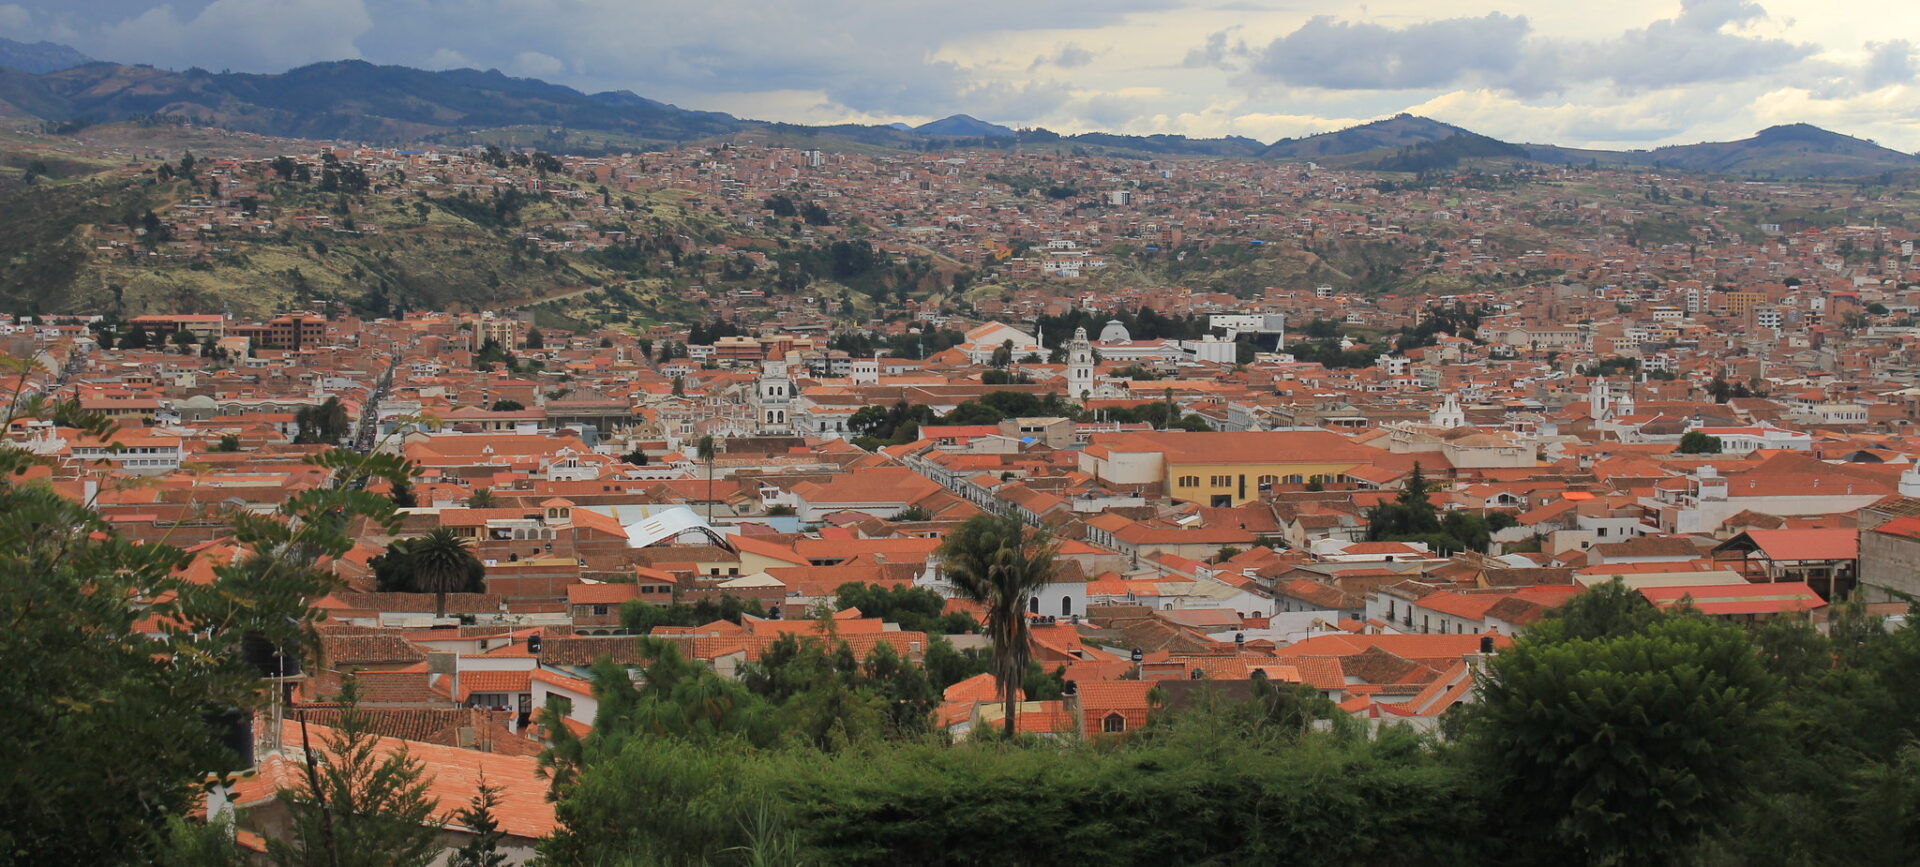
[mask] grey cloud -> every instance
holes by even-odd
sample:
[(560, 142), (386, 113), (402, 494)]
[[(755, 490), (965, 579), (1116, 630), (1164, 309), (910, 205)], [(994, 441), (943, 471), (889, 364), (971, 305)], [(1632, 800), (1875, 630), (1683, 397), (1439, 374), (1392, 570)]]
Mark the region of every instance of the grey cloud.
[[(1765, 9), (1749, 0), (1683, 0), (1680, 14), (1597, 41), (1564, 41), (1537, 36), (1525, 17), (1500, 14), (1436, 20), (1398, 27), (1317, 16), (1296, 30), (1253, 51), (1247, 70), (1256, 81), (1339, 90), (1404, 90), (1482, 85), (1527, 96), (1559, 91), (1572, 85), (1605, 82), (1628, 89), (1668, 87), (1711, 81), (1737, 80), (1772, 74), (1813, 54), (1814, 47), (1736, 33), (1737, 28), (1765, 17)], [(1233, 58), (1222, 40), (1210, 37), (1206, 45), (1189, 52), (1188, 64), (1229, 66)]]
[(1345, 90), (1395, 90), (1445, 86), (1473, 76), (1503, 77), (1520, 63), (1530, 27), (1526, 19), (1493, 12), (1482, 18), (1440, 19), (1396, 29), (1368, 22), (1337, 21), (1330, 16), (1315, 16), (1297, 30), (1256, 51), (1248, 68), (1253, 74), (1290, 84)]
[[(702, 0), (324, 0), (39, 0), (30, 3), (39, 29), (67, 33), (75, 46), (91, 54), (127, 62), (269, 71), (324, 59), (358, 56), (375, 62), (441, 66), (458, 57), (477, 67), (534, 74), (587, 90), (625, 88), (651, 95), (697, 101), (701, 95), (813, 90), (854, 111), (920, 115), (974, 110), (973, 97), (1015, 104), (1046, 103), (1054, 86), (1043, 82), (1016, 88), (990, 88), (971, 69), (936, 59), (943, 46), (972, 36), (1011, 30), (1091, 31), (1114, 23), (1129, 13), (1169, 8), (1176, 0), (984, 0), (963, 4), (935, 0)], [(1051, 57), (1052, 68), (1071, 69), (1091, 59), (1091, 52), (1071, 45)], [(272, 9), (295, 11), (276, 23)]]
[(1737, 0), (1684, 0), (1679, 17), (1654, 22), (1644, 28), (1628, 31), (1615, 39), (1583, 45), (1572, 51), (1565, 71), (1572, 74), (1603, 78), (1628, 87), (1665, 87), (1711, 81), (1744, 79), (1770, 73), (1813, 54), (1815, 48), (1782, 40), (1747, 37), (1724, 31), (1726, 25), (1752, 21), (1766, 14), (1758, 5)]
[(1211, 33), (1201, 47), (1188, 50), (1181, 66), (1191, 68), (1228, 67), (1230, 57), (1237, 58), (1246, 54), (1247, 49), (1243, 40), (1229, 47), (1227, 35), (1238, 27)]
[(1862, 72), (1861, 79), (1864, 89), (1873, 90), (1889, 85), (1906, 83), (1914, 80), (1916, 73), (1914, 45), (1908, 40), (1901, 39), (1868, 44), (1870, 56)]
[(1052, 66), (1064, 69), (1069, 69), (1083, 67), (1091, 63), (1095, 56), (1094, 52), (1082, 47), (1075, 43), (1066, 43), (1050, 54), (1037, 57), (1029, 67), (1029, 71), (1036, 70), (1044, 66)]

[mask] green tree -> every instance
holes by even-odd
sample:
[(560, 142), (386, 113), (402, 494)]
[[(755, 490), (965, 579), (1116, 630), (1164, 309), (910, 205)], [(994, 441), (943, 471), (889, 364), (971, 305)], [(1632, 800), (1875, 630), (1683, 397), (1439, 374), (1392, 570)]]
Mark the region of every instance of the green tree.
[(946, 577), (963, 596), (985, 607), (986, 632), (992, 643), (994, 670), (1006, 707), (1006, 732), (1010, 739), (1016, 732), (1016, 691), (1031, 654), (1028, 602), (1034, 592), (1045, 586), (1054, 576), (1056, 546), (1014, 518), (981, 514), (968, 520), (949, 534), (937, 551)]
[(493, 412), (518, 412), (525, 409), (525, 405), (516, 400), (508, 399), (502, 399), (493, 403), (489, 409)]
[(1787, 747), (1770, 706), (1779, 686), (1739, 629), (1694, 615), (1662, 616), (1637, 631), (1598, 639), (1529, 636), (1492, 660), (1470, 731), (1476, 764), (1490, 788), (1491, 807), (1531, 861), (1570, 859), (1595, 865), (1688, 863), (1709, 834), (1738, 815), (1757, 766)]
[(504, 867), (508, 856), (499, 849), (505, 835), (494, 815), (502, 789), (487, 782), (483, 773), (478, 781), (476, 792), (468, 805), (452, 814), (454, 823), (463, 828), (471, 835), (471, 839), (453, 852), (448, 861), (448, 867)]
[(217, 442), (211, 450), (215, 452), (231, 453), (240, 451), (240, 442), (237, 436), (232, 434), (227, 434), (221, 436)]
[(497, 497), (490, 489), (482, 488), (474, 491), (468, 498), (468, 508), (477, 509), (493, 508), (497, 506)]
[[(335, 484), (291, 496), (274, 515), (228, 513), (229, 535), (248, 555), (215, 564), (211, 582), (186, 582), (175, 577), (193, 558), (174, 546), (126, 540), (98, 516), (40, 482), (16, 483), (17, 475), (39, 459), (0, 443), (0, 631), (0, 698), (8, 712), (0, 717), (0, 815), (0, 861), (28, 864), (143, 863), (180, 850), (167, 825), (195, 804), (206, 776), (239, 770), (238, 758), (220, 740), (235, 719), (263, 702), (261, 673), (245, 652), (250, 645), (300, 654), (316, 615), (305, 603), (332, 588), (332, 578), (313, 567), (320, 557), (338, 557), (351, 547), (343, 526), (357, 516), (391, 528), (394, 510), (383, 498), (356, 490), (352, 482), (377, 469), (369, 458), (328, 453), (307, 460), (334, 473)], [(9, 403), (6, 420), (40, 416), (111, 439), (115, 432), (105, 420), (79, 411), (76, 402), (55, 403), (34, 396)]]
[(449, 592), (472, 592), (475, 573), (484, 574), (484, 566), (472, 552), (467, 542), (447, 527), (437, 527), (424, 534), (405, 541), (402, 550), (406, 565), (419, 592), (429, 592), (435, 595), (435, 617), (444, 617), (446, 597)]
[(348, 434), (348, 424), (345, 409), (336, 397), (329, 397), (323, 404), (313, 407), (303, 407), (296, 411), (295, 418), (297, 429), (295, 443), (314, 443), (337, 444)]
[(1724, 445), (1719, 437), (1706, 434), (1700, 431), (1689, 431), (1681, 437), (1677, 450), (1684, 454), (1720, 454)]
[(711, 523), (713, 516), (712, 512), (714, 500), (713, 492), (714, 480), (714, 461), (717, 454), (717, 448), (715, 438), (709, 435), (703, 435), (697, 442), (696, 452), (697, 456), (706, 466), (707, 471), (706, 500), (707, 521)]
[(357, 688), (350, 678), (344, 683), (341, 699), (345, 705), (338, 727), (322, 735), (317, 751), (308, 726), (301, 722), (302, 750), (309, 757), (299, 787), (283, 794), (293, 817), (287, 838), (269, 838), (269, 855), (281, 867), (374, 867), (379, 864), (424, 867), (436, 858), (441, 848), (436, 840), (439, 824), (432, 817), (437, 804), (431, 795), (422, 764), (403, 749), (386, 752), (359, 706)]

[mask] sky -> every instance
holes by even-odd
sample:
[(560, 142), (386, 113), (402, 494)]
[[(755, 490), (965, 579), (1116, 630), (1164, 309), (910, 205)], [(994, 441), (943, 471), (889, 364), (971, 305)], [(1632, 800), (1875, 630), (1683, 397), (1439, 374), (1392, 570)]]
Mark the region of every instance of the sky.
[(312, 62), (350, 58), (435, 69), (490, 68), (594, 91), (623, 89), (686, 107), (796, 123), (920, 122), (959, 112), (1011, 126), (1041, 126), (1063, 133), (1090, 131), (1245, 136), (1267, 141), (1338, 129), (1404, 111), (1444, 120), (1503, 140), (1626, 149), (1740, 138), (1773, 124), (1808, 122), (1910, 152), (1920, 150), (1920, 4), (1909, 0), (1634, 0), (1498, 3), (1446, 0), (1340, 3), (1321, 0), (319, 0), (0, 0), (0, 37), (67, 43), (98, 59), (172, 67), (273, 73)]

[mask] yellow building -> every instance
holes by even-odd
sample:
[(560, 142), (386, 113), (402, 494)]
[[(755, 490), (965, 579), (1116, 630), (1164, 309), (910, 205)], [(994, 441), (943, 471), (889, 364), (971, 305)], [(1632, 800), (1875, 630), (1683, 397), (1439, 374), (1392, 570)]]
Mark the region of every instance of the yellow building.
[(1727, 313), (1733, 316), (1745, 316), (1749, 310), (1768, 301), (1768, 297), (1765, 292), (1750, 290), (1729, 291), (1722, 295)]
[(1383, 450), (1355, 443), (1330, 431), (1206, 432), (1167, 431), (1095, 435), (1079, 456), (1080, 470), (1110, 485), (1140, 489), (1157, 488), (1173, 499), (1213, 507), (1234, 506), (1260, 499), (1262, 493), (1280, 486), (1339, 480), (1348, 471), (1394, 456)]

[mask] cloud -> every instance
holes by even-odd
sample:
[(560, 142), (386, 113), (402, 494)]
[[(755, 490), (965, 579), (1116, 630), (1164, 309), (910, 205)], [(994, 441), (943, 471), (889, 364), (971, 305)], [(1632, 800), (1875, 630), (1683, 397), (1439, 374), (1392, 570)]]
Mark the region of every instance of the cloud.
[[(1247, 68), (1251, 74), (1287, 84), (1345, 90), (1399, 90), (1446, 86), (1474, 76), (1504, 79), (1521, 63), (1530, 26), (1525, 18), (1494, 12), (1483, 17), (1434, 20), (1397, 28), (1366, 22), (1339, 21), (1328, 15), (1315, 16), (1298, 29), (1255, 52)], [(1210, 56), (1216, 43), (1210, 38), (1207, 52)]]
[(1209, 34), (1204, 44), (1200, 47), (1188, 50), (1181, 65), (1186, 68), (1205, 68), (1212, 67), (1231, 68), (1230, 59), (1247, 55), (1247, 48), (1243, 40), (1229, 47), (1228, 40), (1229, 32), (1239, 29), (1238, 26)]
[(0, 4), (0, 27), (9, 32), (20, 32), (28, 29), (32, 21), (31, 13), (24, 7), (14, 4)]
[[(1588, 82), (1604, 81), (1623, 88), (1669, 87), (1703, 82), (1747, 79), (1769, 74), (1812, 54), (1816, 47), (1735, 32), (1767, 16), (1764, 8), (1746, 0), (1683, 0), (1679, 14), (1593, 42), (1557, 39), (1536, 35), (1528, 18), (1492, 12), (1483, 16), (1437, 19), (1396, 27), (1365, 21), (1342, 21), (1326, 15), (1314, 16), (1296, 30), (1250, 52), (1246, 71), (1251, 82), (1345, 90), (1412, 90), (1463, 87), (1489, 87), (1527, 95), (1550, 93)], [(1221, 34), (1213, 34), (1202, 47), (1188, 53), (1187, 64), (1227, 65), (1232, 55)]]
[(524, 51), (516, 55), (510, 68), (511, 72), (524, 76), (538, 78), (551, 78), (566, 70), (566, 65), (559, 59), (544, 53), (533, 51)]
[(427, 69), (437, 70), (471, 68), (474, 64), (460, 52), (450, 48), (442, 47), (429, 56), (422, 62), (422, 66)]
[(1915, 54), (1914, 44), (1904, 38), (1885, 42), (1868, 43), (1869, 58), (1861, 72), (1860, 80), (1865, 90), (1874, 90), (1891, 85), (1903, 84), (1913, 81), (1916, 75)]
[(174, 67), (230, 68), (243, 71), (278, 71), (312, 62), (360, 57), (355, 40), (373, 28), (372, 20), (361, 0), (215, 0), (184, 19), (170, 3), (153, 6), (135, 17), (122, 19), (85, 34), (78, 47), (92, 55), (131, 59)]
[(1095, 53), (1076, 44), (1070, 42), (1062, 45), (1053, 53), (1035, 58), (1029, 67), (1029, 72), (1045, 66), (1051, 66), (1063, 69), (1071, 69), (1083, 67), (1091, 63), (1095, 57)]

